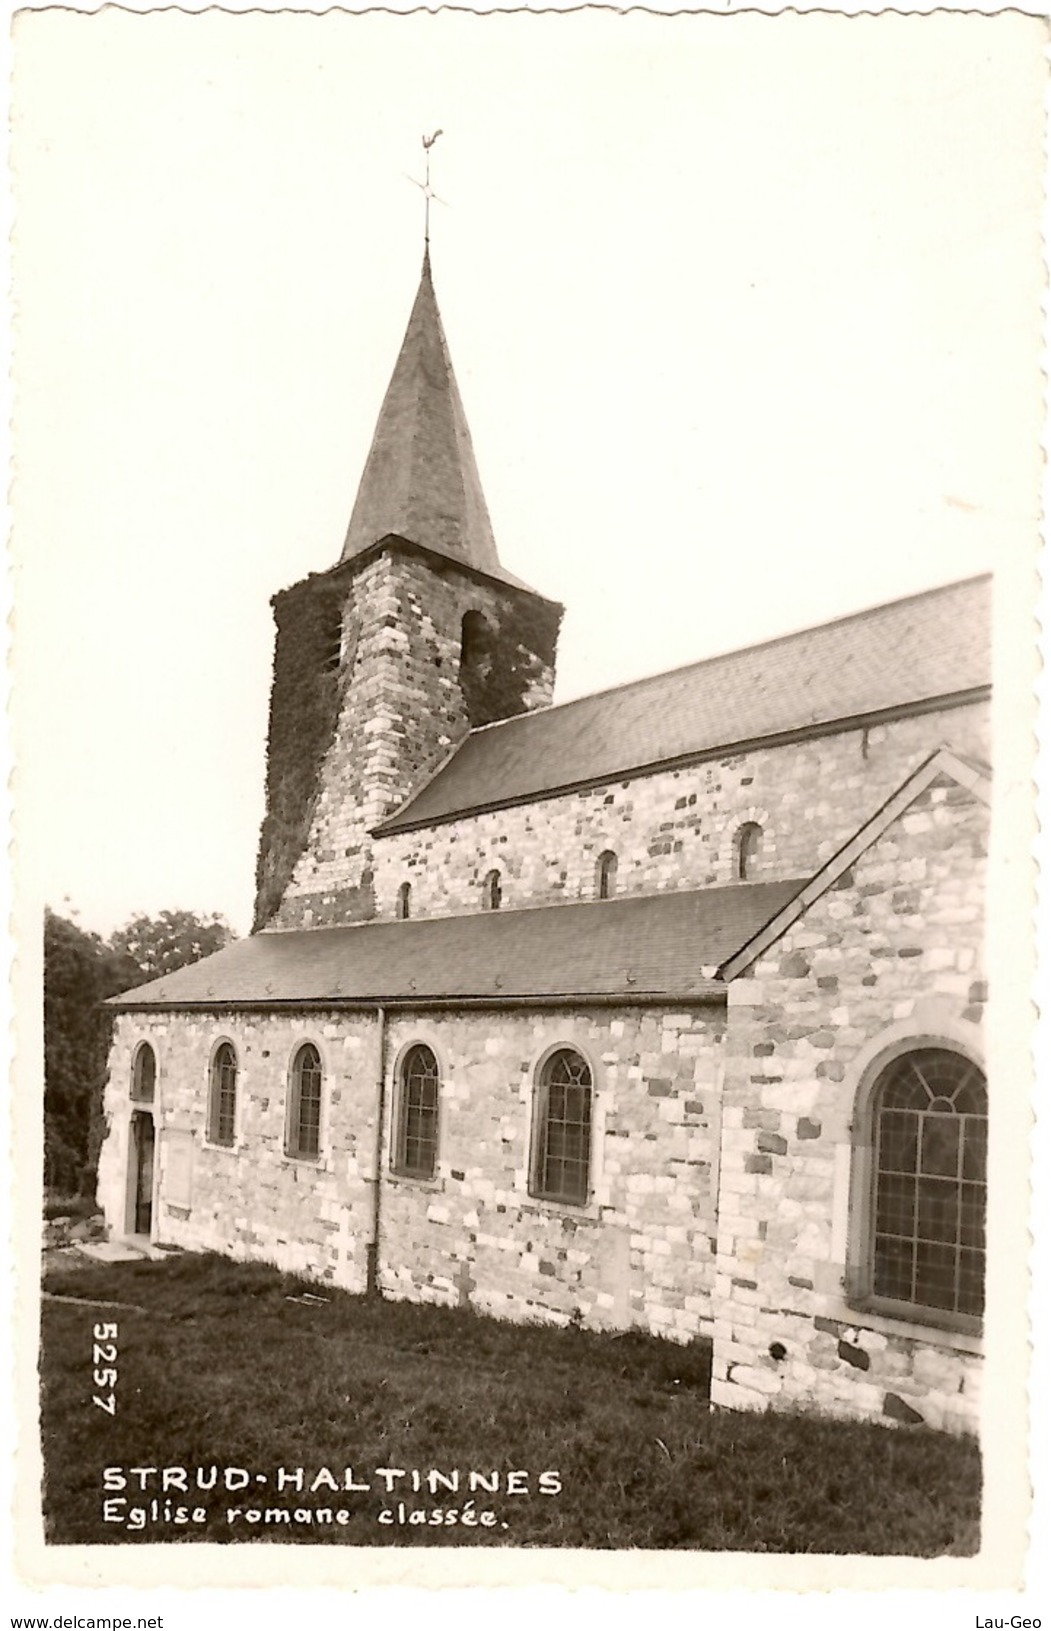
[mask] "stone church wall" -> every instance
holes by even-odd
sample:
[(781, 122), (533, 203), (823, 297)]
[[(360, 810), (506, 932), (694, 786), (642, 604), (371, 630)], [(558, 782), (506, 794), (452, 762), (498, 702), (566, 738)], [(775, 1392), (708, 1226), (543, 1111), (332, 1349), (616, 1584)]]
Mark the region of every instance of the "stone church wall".
[[(388, 1025), (379, 1273), (381, 1287), (393, 1296), (450, 1303), (465, 1301), (505, 1317), (645, 1328), (683, 1339), (711, 1331), (724, 1012), (721, 1004), (678, 1014), (653, 1009), (398, 1015)], [(153, 1238), (169, 1244), (265, 1261), (356, 1292), (364, 1289), (372, 1219), (379, 1032), (375, 1015), (332, 1013), (297, 1017), (190, 1013), (120, 1016), (115, 1037), (106, 1106), (111, 1129), (100, 1160), (99, 1197), (112, 1231), (125, 1233), (132, 1059), (138, 1041), (149, 1040), (157, 1052), (158, 1165)], [(591, 1201), (583, 1208), (545, 1202), (528, 1195), (533, 1082), (542, 1057), (559, 1044), (577, 1046), (590, 1063), (595, 1087)], [(439, 1162), (433, 1182), (397, 1177), (389, 1169), (399, 1056), (417, 1040), (432, 1046), (441, 1066)], [(293, 1054), (308, 1039), (320, 1049), (325, 1072), (320, 1160), (293, 1161), (283, 1153), (288, 1077)], [(214, 1149), (206, 1139), (208, 1075), (214, 1048), (223, 1039), (233, 1042), (239, 1065), (236, 1146)]]
[(743, 822), (756, 821), (764, 833), (751, 877), (808, 877), (847, 841), (916, 766), (944, 741), (962, 752), (988, 757), (988, 705), (976, 704), (779, 747), (765, 748), (461, 819), (375, 840), (374, 882), (377, 917), (393, 918), (401, 883), (411, 884), (413, 916), (428, 917), (476, 910), (480, 905), (483, 880), (493, 867), (501, 871), (502, 905), (511, 908), (593, 898), (597, 858), (607, 848), (618, 855), (618, 894), (648, 894), (671, 888), (698, 888), (732, 881), (734, 838)]
[(866, 1065), (886, 1043), (911, 1036), (960, 1041), (979, 1057), (985, 986), (982, 970), (982, 908), (987, 809), (953, 783), (930, 788), (747, 974), (730, 985), (723, 1125), (713, 1400), (728, 1406), (811, 1403), (840, 1413), (925, 1421), (936, 1428), (976, 1428), (980, 1339), (850, 1307), (846, 1279), (859, 1219), (850, 1212), (852, 1126), (858, 1132), (856, 1096)]
[[(110, 1129), (99, 1167), (99, 1199), (111, 1229), (122, 1234), (128, 1153), (126, 1128), (131, 1108), (128, 1093), (134, 1049), (141, 1039), (153, 1044), (158, 1064), (155, 1110), (158, 1166), (154, 1207), (154, 1238), (163, 1243), (267, 1262), (357, 1291), (365, 1288), (365, 1244), (370, 1236), (376, 1066), (375, 1021), (331, 1015), (290, 1016), (196, 1013), (126, 1014), (119, 1017), (111, 1056), (106, 1108)], [(293, 1053), (306, 1040), (318, 1046), (326, 1070), (320, 1160), (294, 1161), (284, 1154), (288, 1078)], [(236, 1136), (233, 1148), (212, 1147), (206, 1137), (209, 1068), (214, 1048), (224, 1039), (234, 1044), (238, 1062)]]
[[(390, 1030), (391, 1059), (415, 1039), (430, 1043), (442, 1067), (441, 1171), (434, 1183), (391, 1177), (385, 1186), (381, 1283), (393, 1295), (444, 1301), (465, 1299), (494, 1315), (625, 1328), (635, 1324), (682, 1340), (711, 1329), (723, 1016), (721, 1007), (691, 1014), (655, 1010), (479, 1014), (398, 1018)], [(528, 1195), (533, 1082), (540, 1060), (558, 1044), (577, 1047), (591, 1063), (594, 1084), (592, 1198), (586, 1208), (549, 1203)]]

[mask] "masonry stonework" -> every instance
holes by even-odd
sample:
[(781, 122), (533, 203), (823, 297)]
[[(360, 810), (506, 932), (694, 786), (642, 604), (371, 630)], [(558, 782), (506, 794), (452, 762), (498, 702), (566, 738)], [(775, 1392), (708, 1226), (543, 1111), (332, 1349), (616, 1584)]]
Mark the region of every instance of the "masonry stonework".
[[(270, 926), (286, 928), (361, 921), (376, 914), (371, 829), (403, 801), (473, 726), (550, 703), (560, 608), (527, 591), (511, 589), (437, 557), (392, 546), (352, 572), (343, 605), (338, 682), (341, 698), (331, 743), (321, 765), (307, 839)], [(472, 639), (464, 651), (464, 618), (474, 618)]]
[[(944, 1041), (980, 1059), (985, 991), (981, 941), (987, 808), (949, 775), (939, 773), (812, 903), (725, 993), (682, 1011), (626, 1004), (549, 1009), (394, 1010), (381, 1022), (375, 1011), (127, 1013), (117, 1022), (98, 1190), (112, 1229), (130, 1229), (131, 1121), (145, 1111), (128, 1098), (135, 1046), (147, 1039), (158, 1053), (155, 1237), (175, 1245), (261, 1259), (358, 1292), (366, 1288), (378, 1199), (377, 1287), (393, 1296), (471, 1305), (507, 1317), (625, 1328), (636, 1325), (683, 1340), (714, 1337), (713, 1401), (739, 1407), (803, 1403), (839, 1413), (969, 1431), (976, 1424), (980, 1339), (963, 1331), (930, 1328), (868, 1307), (851, 1288), (860, 1201), (850, 1186), (863, 1072), (886, 1038)], [(534, 1086), (546, 1050), (573, 1045), (590, 1063), (595, 1089), (590, 1196), (587, 1206), (546, 1203), (529, 1193)], [(413, 1180), (393, 1172), (392, 1139), (403, 1051), (419, 1040), (433, 1048), (441, 1073), (439, 1159), (433, 1180)], [(319, 1048), (326, 1073), (319, 1160), (292, 1160), (284, 1151), (290, 1068), (296, 1049), (308, 1039)], [(206, 1134), (210, 1060), (220, 1040), (232, 1042), (238, 1059), (238, 1129), (233, 1149), (213, 1147)], [(874, 789), (839, 793), (842, 804), (871, 811), (890, 788), (889, 768)], [(786, 750), (770, 750), (765, 774), (792, 765)], [(381, 1057), (384, 1062), (383, 1127), (377, 1127)], [(896, 775), (909, 767), (905, 730)], [(845, 759), (857, 746), (848, 738), (835, 745)]]
[(722, 1137), (713, 1398), (721, 1404), (760, 1406), (768, 1402), (803, 1402), (853, 1416), (875, 1415), (956, 1430), (976, 1425), (980, 1338), (882, 1315), (849, 1300), (852, 1239), (859, 1227), (864, 1198), (850, 1194), (852, 1147), (858, 1136), (858, 1060), (877, 1052), (882, 1037), (945, 1041), (981, 1058), (981, 1023), (986, 993), (982, 962), (982, 907), (988, 811), (965, 790), (943, 779), (928, 789), (752, 969), (730, 986)]
[[(403, 1298), (473, 1305), (507, 1317), (625, 1328), (636, 1325), (684, 1340), (712, 1330), (723, 1023), (721, 1003), (679, 1014), (657, 1010), (399, 1015), (386, 1028), (378, 1271), (380, 1288)], [(238, 1014), (124, 1016), (117, 1025), (106, 1105), (110, 1131), (99, 1173), (99, 1196), (112, 1229), (124, 1232), (129, 1120), (140, 1108), (128, 1099), (133, 1053), (141, 1040), (157, 1051), (157, 1238), (169, 1244), (261, 1259), (356, 1292), (364, 1289), (373, 1222), (380, 1043), (376, 1016), (331, 1012), (284, 1018)], [(553, 1046), (574, 1046), (588, 1059), (595, 1085), (591, 1198), (585, 1207), (555, 1205), (529, 1195), (534, 1086), (539, 1062)], [(397, 1109), (399, 1061), (409, 1043), (431, 1045), (440, 1063), (440, 1159), (432, 1181), (401, 1178), (391, 1171), (391, 1135)], [(284, 1153), (289, 1075), (295, 1051), (308, 1040), (320, 1049), (325, 1075), (319, 1160), (293, 1160)], [(221, 1040), (232, 1042), (238, 1061), (238, 1121), (234, 1147), (217, 1149), (207, 1141), (208, 1066)], [(178, 1145), (193, 1171), (173, 1204), (172, 1152)]]
[(413, 915), (425, 917), (479, 909), (482, 881), (493, 867), (500, 870), (504, 906), (541, 905), (594, 897), (596, 858), (608, 848), (618, 855), (617, 893), (638, 894), (727, 883), (733, 879), (733, 840), (744, 821), (757, 821), (764, 835), (751, 877), (806, 876), (837, 851), (937, 743), (948, 742), (961, 752), (988, 755), (988, 703), (944, 710), (788, 745), (766, 747), (512, 807), (463, 817), (423, 829), (376, 838), (373, 853), (376, 915), (394, 917), (400, 885), (411, 883)]
[[(622, 1328), (637, 1325), (684, 1340), (711, 1329), (715, 1225), (715, 1160), (719, 1142), (722, 1012), (667, 1013), (627, 1009), (612, 1016), (605, 1011), (429, 1017), (429, 1024), (401, 1016), (390, 1030), (393, 1056), (422, 1034), (443, 1064), (441, 1164), (434, 1183), (391, 1177), (385, 1182), (382, 1283), (393, 1295), (471, 1301), (493, 1314)], [(596, 1088), (592, 1133), (592, 1194), (587, 1207), (557, 1205), (529, 1196), (529, 1170), (534, 1086), (539, 1062), (553, 1046), (575, 1046), (589, 1062)]]
[[(375, 1039), (368, 1023), (327, 1013), (284, 1017), (221, 1013), (126, 1015), (117, 1023), (105, 1109), (110, 1129), (99, 1168), (99, 1196), (109, 1225), (119, 1233), (125, 1232), (123, 1172), (128, 1160), (127, 1127), (137, 1109), (128, 1100), (132, 1056), (140, 1040), (155, 1048), (158, 1067), (154, 1113), (157, 1136), (154, 1238), (187, 1249), (220, 1251), (241, 1259), (258, 1259), (359, 1292), (365, 1288), (374, 1152)], [(295, 1051), (307, 1040), (318, 1046), (326, 1075), (319, 1160), (295, 1161), (285, 1154), (289, 1075)], [(218, 1148), (207, 1141), (208, 1068), (215, 1048), (222, 1039), (233, 1043), (238, 1065), (236, 1135), (232, 1148)], [(176, 1151), (181, 1159), (178, 1187), (175, 1182)]]

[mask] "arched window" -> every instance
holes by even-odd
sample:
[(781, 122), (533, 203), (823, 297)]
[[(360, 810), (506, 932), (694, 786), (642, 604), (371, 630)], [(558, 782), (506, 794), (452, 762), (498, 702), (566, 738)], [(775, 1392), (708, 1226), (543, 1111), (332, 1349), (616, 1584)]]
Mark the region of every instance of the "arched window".
[(392, 1162), (395, 1172), (418, 1178), (433, 1178), (435, 1171), (438, 1140), (439, 1092), (439, 1072), (435, 1055), (429, 1047), (418, 1043), (407, 1050), (400, 1069)]
[(409, 919), (411, 914), (411, 884), (406, 880), (399, 887), (397, 901), (397, 918), (404, 921)]
[(319, 1052), (314, 1044), (306, 1043), (298, 1051), (292, 1065), (286, 1153), (292, 1157), (302, 1159), (317, 1159), (319, 1154), (322, 1084), (322, 1068)]
[(596, 897), (601, 900), (611, 899), (615, 893), (618, 861), (615, 853), (607, 849), (599, 855), (596, 865)]
[(484, 910), (497, 910), (501, 907), (502, 897), (501, 875), (498, 869), (493, 869), (487, 875), (484, 881), (482, 898)]
[(141, 1042), (135, 1051), (132, 1067), (131, 1096), (134, 1100), (150, 1103), (154, 1101), (157, 1069), (156, 1056), (153, 1048), (148, 1042)]
[(570, 1048), (559, 1048), (544, 1060), (538, 1073), (535, 1097), (535, 1113), (531, 1193), (546, 1199), (585, 1205), (589, 1197), (592, 1108), (592, 1077), (589, 1065), (581, 1054)]
[(211, 1065), (207, 1137), (210, 1143), (231, 1148), (235, 1140), (237, 1066), (235, 1051), (230, 1043), (222, 1042), (215, 1051)]
[(871, 1177), (869, 1198), (871, 1223), (866, 1267), (868, 1297), (889, 1311), (971, 1325), (981, 1317), (984, 1301), (987, 1093), (984, 1073), (968, 1057), (944, 1047), (926, 1046), (898, 1054), (880, 1073), (870, 1099)]
[(762, 829), (757, 822), (750, 821), (742, 825), (736, 836), (734, 854), (734, 875), (737, 880), (745, 880), (754, 875), (755, 864), (762, 838)]

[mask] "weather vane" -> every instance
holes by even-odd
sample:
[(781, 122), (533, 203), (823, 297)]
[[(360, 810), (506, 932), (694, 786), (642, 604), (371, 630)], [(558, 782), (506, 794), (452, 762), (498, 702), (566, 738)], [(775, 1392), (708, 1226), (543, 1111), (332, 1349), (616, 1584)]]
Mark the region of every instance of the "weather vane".
[(421, 183), (413, 177), (406, 177), (423, 192), (425, 203), (425, 247), (429, 247), (430, 203), (432, 199), (447, 206), (446, 201), (442, 199), (433, 191), (430, 181), (430, 151), (437, 140), (443, 133), (439, 128), (430, 137), (422, 136), (422, 142), (425, 158), (425, 180)]

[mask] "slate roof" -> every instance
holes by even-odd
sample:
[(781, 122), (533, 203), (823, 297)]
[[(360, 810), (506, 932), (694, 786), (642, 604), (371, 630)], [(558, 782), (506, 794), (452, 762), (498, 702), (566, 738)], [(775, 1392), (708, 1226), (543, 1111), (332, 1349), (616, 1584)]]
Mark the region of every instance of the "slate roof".
[(724, 989), (706, 976), (744, 944), (800, 890), (803, 880), (736, 884), (701, 890), (404, 922), (383, 922), (346, 927), (260, 933), (236, 942), (209, 958), (110, 1000), (116, 1008), (260, 1006), (313, 1003), (329, 1006), (398, 1002), (410, 1006), (428, 1001), (485, 999), (623, 996), (626, 1000), (657, 995), (673, 1000), (717, 994)]
[(343, 563), (370, 550), (383, 538), (403, 539), (448, 558), (465, 563), (515, 587), (526, 587), (501, 567), (467, 424), (433, 287), (428, 253), (402, 345), (380, 412), (360, 483), (341, 557)]
[(470, 732), (427, 784), (376, 830), (384, 834), (440, 822), (474, 810), (523, 802), (573, 787), (600, 783), (659, 764), (700, 757), (758, 740), (790, 734), (805, 735), (844, 720), (930, 705), (935, 700), (983, 690), (991, 679), (989, 575), (954, 583), (757, 645)]

